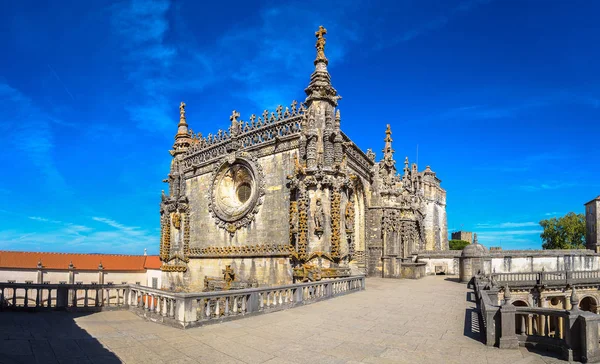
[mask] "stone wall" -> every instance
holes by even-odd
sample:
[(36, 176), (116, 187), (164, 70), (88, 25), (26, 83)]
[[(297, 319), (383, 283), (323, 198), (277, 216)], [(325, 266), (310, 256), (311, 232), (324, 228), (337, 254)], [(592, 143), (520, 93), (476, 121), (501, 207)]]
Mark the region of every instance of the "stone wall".
[(580, 250), (533, 250), (531, 251), (523, 250), (521, 251), (502, 251), (490, 253), (492, 272), (499, 273), (520, 273), (546, 271), (561, 271), (565, 270), (580, 271), (588, 271), (600, 269), (600, 255), (590, 251)]
[(255, 216), (254, 221), (247, 226), (236, 231), (233, 235), (218, 226), (215, 218), (211, 215), (209, 205), (210, 200), (209, 195), (213, 177), (213, 173), (208, 173), (194, 177), (186, 181), (190, 208), (193, 213), (190, 214), (190, 249), (198, 248), (234, 246), (247, 246), (269, 244), (287, 244), (289, 240), (289, 223), (288, 219), (289, 199), (289, 192), (286, 186), (286, 177), (293, 172), (293, 160), (295, 153), (294, 149), (280, 153), (259, 158), (257, 162), (262, 168), (264, 176), (264, 199)]
[(598, 252), (600, 252), (599, 243), (600, 245), (600, 213), (599, 215), (600, 198), (597, 198), (585, 204), (586, 233), (586, 247), (591, 250)]
[(450, 275), (459, 275), (459, 262), (461, 251), (459, 250), (448, 250), (450, 251), (432, 252), (421, 252), (417, 255), (416, 260), (418, 262), (422, 262), (426, 264), (425, 271), (427, 275), (441, 274)]

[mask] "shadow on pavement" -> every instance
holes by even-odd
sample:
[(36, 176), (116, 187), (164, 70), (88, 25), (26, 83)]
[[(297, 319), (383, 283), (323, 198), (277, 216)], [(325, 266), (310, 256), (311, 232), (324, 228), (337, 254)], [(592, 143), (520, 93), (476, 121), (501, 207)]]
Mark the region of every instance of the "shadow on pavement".
[(468, 337), (476, 341), (483, 343), (483, 337), (481, 331), (482, 326), (481, 324), (478, 310), (475, 308), (467, 308), (465, 312), (464, 332), (464, 336)]
[(75, 319), (93, 313), (43, 312), (32, 313), (22, 312), (1, 312), (0, 317), (0, 363), (61, 363), (65, 362), (74, 363), (121, 363), (120, 359), (113, 353), (107, 349), (97, 340), (76, 324)]

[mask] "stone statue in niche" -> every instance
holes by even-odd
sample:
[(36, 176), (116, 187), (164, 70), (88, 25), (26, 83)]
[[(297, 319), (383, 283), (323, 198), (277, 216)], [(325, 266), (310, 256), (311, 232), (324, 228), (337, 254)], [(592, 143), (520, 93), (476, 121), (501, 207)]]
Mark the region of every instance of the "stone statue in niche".
[(324, 217), (324, 212), (321, 199), (317, 197), (315, 211), (314, 215), (315, 233), (320, 236), (323, 232)]
[(345, 214), (345, 222), (346, 232), (348, 233), (352, 233), (354, 229), (354, 215), (355, 217), (354, 210), (354, 206), (353, 201), (349, 200), (346, 205)]
[(172, 217), (173, 227), (174, 225), (175, 229), (179, 230), (181, 226), (181, 218), (180, 213), (176, 212), (175, 212)]

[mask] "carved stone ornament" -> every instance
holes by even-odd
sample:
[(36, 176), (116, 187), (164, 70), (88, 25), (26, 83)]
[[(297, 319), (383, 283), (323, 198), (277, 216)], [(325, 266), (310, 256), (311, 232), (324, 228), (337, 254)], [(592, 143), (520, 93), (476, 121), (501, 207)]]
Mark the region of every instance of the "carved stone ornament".
[(218, 226), (226, 230), (233, 236), (237, 230), (251, 223), (263, 202), (265, 192), (264, 175), (261, 166), (256, 163), (256, 158), (247, 153), (240, 153), (227, 156), (217, 165), (213, 172), (212, 183), (210, 190), (210, 200), (209, 207), (211, 214), (215, 219)]

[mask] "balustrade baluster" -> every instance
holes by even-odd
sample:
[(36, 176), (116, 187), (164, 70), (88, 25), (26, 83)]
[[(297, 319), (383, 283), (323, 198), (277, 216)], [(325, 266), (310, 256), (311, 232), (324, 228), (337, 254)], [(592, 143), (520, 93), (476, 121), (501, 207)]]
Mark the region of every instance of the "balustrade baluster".
[(246, 313), (246, 308), (247, 296), (245, 295), (241, 297), (242, 299), (242, 313)]
[(220, 299), (216, 298), (215, 299), (215, 317), (218, 318), (220, 317)]
[(205, 306), (205, 315), (207, 319), (210, 319), (211, 315), (211, 301), (210, 299), (206, 299), (204, 300)]
[(227, 316), (230, 314), (230, 310), (229, 312), (230, 307), (229, 306), (230, 302), (230, 298), (228, 295), (226, 298), (225, 296), (224, 302), (225, 306), (224, 311), (224, 315)]

